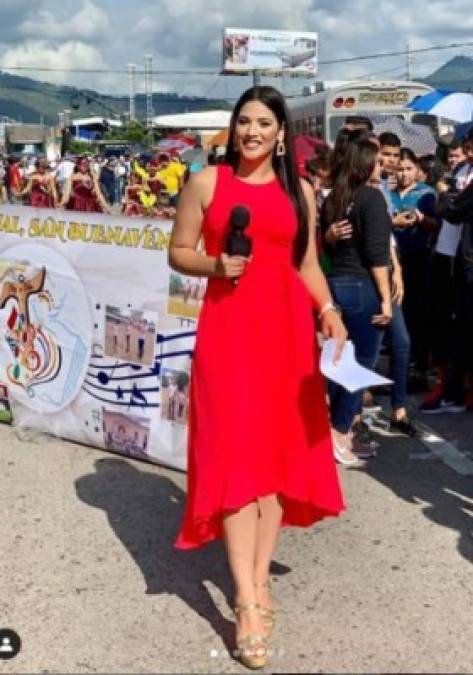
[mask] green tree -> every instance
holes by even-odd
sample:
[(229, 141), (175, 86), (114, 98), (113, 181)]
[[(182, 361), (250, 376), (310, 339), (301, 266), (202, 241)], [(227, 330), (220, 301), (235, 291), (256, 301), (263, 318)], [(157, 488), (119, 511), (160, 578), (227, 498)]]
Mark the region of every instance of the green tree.
[(147, 146), (151, 144), (153, 140), (150, 136), (146, 127), (140, 121), (131, 121), (126, 123), (120, 128), (112, 130), (105, 135), (105, 140), (119, 140), (128, 142), (134, 144)]
[(72, 138), (71, 138), (69, 142), (69, 152), (75, 155), (88, 154), (92, 154), (95, 152), (95, 148), (94, 144)]

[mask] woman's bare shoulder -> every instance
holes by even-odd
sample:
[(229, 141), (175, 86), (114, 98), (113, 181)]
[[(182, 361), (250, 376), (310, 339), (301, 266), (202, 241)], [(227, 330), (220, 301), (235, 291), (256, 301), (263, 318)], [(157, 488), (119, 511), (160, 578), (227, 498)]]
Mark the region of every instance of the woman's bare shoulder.
[(194, 197), (198, 197), (204, 208), (210, 204), (214, 193), (217, 180), (217, 166), (208, 166), (192, 175), (185, 187), (186, 192)]

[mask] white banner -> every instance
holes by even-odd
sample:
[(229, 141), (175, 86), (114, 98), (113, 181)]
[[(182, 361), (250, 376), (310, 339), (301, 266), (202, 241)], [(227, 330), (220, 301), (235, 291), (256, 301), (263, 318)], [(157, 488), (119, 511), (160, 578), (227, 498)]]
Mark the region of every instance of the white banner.
[(304, 32), (262, 30), (238, 28), (225, 28), (223, 36), (223, 70), (227, 73), (243, 73), (255, 70), (277, 73), (287, 72), (310, 76), (317, 75), (318, 33)]
[(167, 266), (167, 251), (172, 223), (168, 221), (32, 208), (6, 204), (0, 206), (0, 403), (5, 410), (11, 403), (14, 423), (94, 446), (161, 463), (185, 470), (190, 363), (194, 342), (196, 321), (205, 289), (205, 279), (181, 277)]

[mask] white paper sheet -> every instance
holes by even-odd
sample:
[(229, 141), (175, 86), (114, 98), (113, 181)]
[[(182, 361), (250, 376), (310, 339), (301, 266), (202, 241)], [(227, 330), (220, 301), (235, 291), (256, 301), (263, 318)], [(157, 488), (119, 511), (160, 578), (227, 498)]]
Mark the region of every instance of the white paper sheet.
[(325, 341), (322, 348), (320, 363), (321, 372), (326, 377), (336, 383), (339, 384), (352, 393), (361, 389), (389, 384), (393, 382), (362, 366), (356, 361), (354, 353), (354, 347), (352, 341), (347, 341), (344, 346), (341, 357), (337, 365), (334, 365), (333, 360), (336, 344), (335, 340), (332, 338)]
[(453, 225), (447, 221), (443, 220), (436, 246), (436, 252), (447, 256), (455, 257), (462, 232), (462, 225)]

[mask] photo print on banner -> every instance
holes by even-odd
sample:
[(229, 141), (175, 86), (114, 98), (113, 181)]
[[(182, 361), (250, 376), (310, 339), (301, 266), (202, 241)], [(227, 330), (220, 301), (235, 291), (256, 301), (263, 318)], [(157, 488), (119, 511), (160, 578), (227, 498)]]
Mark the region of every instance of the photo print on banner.
[(207, 283), (205, 278), (199, 277), (191, 277), (172, 271), (169, 276), (167, 313), (172, 316), (180, 317), (186, 319), (197, 319), (200, 311), (205, 293)]

